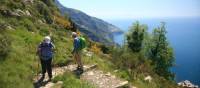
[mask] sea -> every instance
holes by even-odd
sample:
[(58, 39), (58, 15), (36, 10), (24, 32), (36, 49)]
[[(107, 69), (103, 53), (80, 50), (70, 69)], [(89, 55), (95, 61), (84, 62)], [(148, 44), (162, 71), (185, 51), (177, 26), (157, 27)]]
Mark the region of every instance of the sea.
[(132, 24), (137, 21), (138, 21), (142, 24), (144, 24), (148, 25), (148, 32), (151, 33), (153, 29), (159, 26), (161, 22), (165, 22), (166, 24), (167, 35), (166, 35), (171, 46), (172, 48), (173, 46), (175, 57), (175, 66), (171, 68), (173, 73), (175, 73), (176, 76), (175, 77), (176, 82), (187, 80), (191, 81), (194, 84), (200, 86), (200, 17), (195, 17), (197, 18), (173, 18), (153, 19), (119, 19), (105, 20), (112, 24), (120, 28), (125, 32), (122, 34), (115, 35), (114, 39), (116, 43), (120, 44), (120, 45), (124, 44), (125, 39), (125, 35), (129, 29)]

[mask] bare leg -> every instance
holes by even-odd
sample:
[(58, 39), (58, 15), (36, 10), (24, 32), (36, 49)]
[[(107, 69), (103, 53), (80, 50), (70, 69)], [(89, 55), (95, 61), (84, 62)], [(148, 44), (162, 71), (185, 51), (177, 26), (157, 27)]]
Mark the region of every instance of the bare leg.
[(77, 53), (78, 67), (79, 65), (82, 69), (83, 65), (81, 60), (81, 56), (80, 53)]
[(77, 57), (76, 53), (72, 54), (74, 55), (75, 65), (77, 62)]

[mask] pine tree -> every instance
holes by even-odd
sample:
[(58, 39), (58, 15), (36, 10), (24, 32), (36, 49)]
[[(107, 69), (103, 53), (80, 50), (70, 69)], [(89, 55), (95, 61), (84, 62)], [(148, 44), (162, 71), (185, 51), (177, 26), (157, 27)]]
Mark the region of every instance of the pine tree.
[(140, 25), (140, 24), (138, 21), (131, 26), (127, 35), (127, 43), (129, 48), (134, 52), (140, 52), (142, 48), (144, 38), (147, 28), (147, 26), (143, 24), (144, 25)]
[(154, 29), (154, 30), (151, 41), (150, 50), (150, 57), (154, 66), (156, 67), (154, 68), (156, 73), (161, 76), (165, 77), (167, 79), (173, 79), (173, 76), (170, 70), (170, 67), (172, 67), (174, 60), (174, 58), (173, 51), (168, 42), (166, 36), (167, 30), (166, 32), (165, 24), (166, 23), (162, 22), (160, 27)]

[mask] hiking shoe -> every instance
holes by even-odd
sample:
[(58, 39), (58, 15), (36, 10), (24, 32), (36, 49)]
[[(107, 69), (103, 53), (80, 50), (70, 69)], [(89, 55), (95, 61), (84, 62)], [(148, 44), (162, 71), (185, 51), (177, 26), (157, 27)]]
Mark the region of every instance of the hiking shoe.
[(41, 75), (43, 76), (39, 79), (42, 79), (42, 81), (45, 77), (45, 75)]
[(82, 66), (78, 66), (77, 69), (78, 70), (83, 69), (83, 67)]
[(83, 72), (84, 71), (82, 67), (80, 67), (76, 70), (80, 73), (78, 74), (82, 74)]
[(48, 82), (52, 81), (52, 77), (49, 77)]

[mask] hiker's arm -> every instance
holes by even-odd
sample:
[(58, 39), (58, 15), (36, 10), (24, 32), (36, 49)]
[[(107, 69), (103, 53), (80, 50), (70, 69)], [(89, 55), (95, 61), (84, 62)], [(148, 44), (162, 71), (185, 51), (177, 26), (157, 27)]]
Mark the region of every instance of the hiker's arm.
[(56, 48), (54, 44), (52, 42), (51, 45), (52, 43), (52, 48), (53, 52), (56, 52)]
[(78, 40), (76, 38), (74, 41), (74, 47), (72, 53), (74, 53), (78, 48)]

